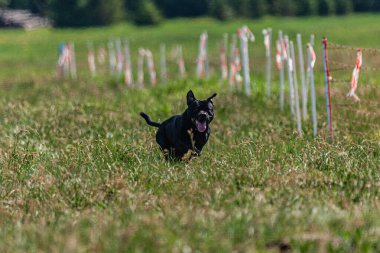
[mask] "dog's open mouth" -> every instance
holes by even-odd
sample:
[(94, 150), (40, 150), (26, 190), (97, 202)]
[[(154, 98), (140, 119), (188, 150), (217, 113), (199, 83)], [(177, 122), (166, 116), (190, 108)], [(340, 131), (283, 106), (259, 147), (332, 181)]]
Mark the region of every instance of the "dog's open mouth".
[(207, 127), (206, 121), (202, 122), (201, 122), (197, 120), (196, 119), (196, 123), (195, 121), (196, 125), (197, 131), (202, 133), (202, 132), (206, 131)]

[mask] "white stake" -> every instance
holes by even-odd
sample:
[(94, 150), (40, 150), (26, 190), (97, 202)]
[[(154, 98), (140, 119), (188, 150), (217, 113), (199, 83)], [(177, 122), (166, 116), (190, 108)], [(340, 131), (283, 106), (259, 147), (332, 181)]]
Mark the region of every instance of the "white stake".
[(124, 75), (125, 79), (125, 84), (128, 86), (132, 86), (133, 84), (133, 77), (132, 68), (130, 51), (129, 46), (129, 41), (127, 40), (125, 40), (124, 44), (125, 58), (125, 71)]
[(208, 63), (207, 48), (207, 44), (208, 36), (207, 32), (203, 32), (200, 37), (199, 48), (199, 53), (197, 61), (197, 66), (196, 73), (198, 78), (208, 77)]
[(109, 62), (110, 74), (113, 75), (115, 74), (117, 62), (116, 61), (116, 55), (115, 51), (114, 42), (111, 40), (109, 40), (108, 44), (108, 48)]
[(160, 46), (160, 50), (161, 56), (160, 63), (161, 81), (162, 83), (166, 83), (167, 81), (167, 74), (166, 57), (166, 48), (165, 44), (161, 44)]
[(306, 120), (308, 116), (307, 111), (307, 97), (308, 97), (306, 84), (304, 63), (303, 50), (301, 34), (297, 34), (297, 40), (299, 59), (300, 77), (301, 81), (302, 97), (302, 116), (303, 120)]
[[(315, 54), (312, 47), (311, 43), (307, 45), (308, 59), (308, 70), (310, 81), (311, 96), (312, 108), (312, 112), (313, 130), (313, 134), (315, 138), (317, 134), (317, 119), (316, 100), (315, 90), (314, 75), (314, 68), (313, 63), (312, 54)], [(314, 35), (311, 40), (312, 43), (314, 40)]]
[(283, 49), (284, 42), (283, 39), (283, 35), (282, 31), (279, 31), (279, 40), (281, 51), (281, 60), (280, 79), (280, 108), (282, 112), (284, 109), (284, 93), (285, 89), (284, 80), (284, 72), (285, 64), (284, 57), (285, 53)]
[(272, 32), (271, 28), (269, 28), (263, 30), (264, 40), (264, 46), (265, 44), (267, 62), (266, 67), (266, 93), (267, 97), (270, 97), (271, 93), (271, 42)]
[(232, 37), (232, 39), (230, 51), (230, 62), (229, 79), (229, 83), (231, 89), (234, 86), (236, 77), (236, 72), (235, 59), (235, 55), (237, 38), (235, 34)]
[(292, 117), (294, 114), (294, 108), (295, 104), (294, 101), (293, 82), (293, 61), (290, 52), (291, 51), (290, 46), (289, 40), (288, 36), (285, 36), (286, 51), (287, 59), (287, 67), (288, 73), (289, 91), (289, 98), (290, 110)]
[(238, 32), (240, 38), (241, 52), (243, 60), (243, 69), (244, 73), (245, 89), (246, 95), (249, 96), (251, 95), (250, 78), (249, 64), (248, 45), (248, 40), (254, 41), (254, 37), (252, 32), (249, 30), (247, 26), (243, 26)]
[(301, 115), (300, 108), (299, 99), (298, 86), (296, 70), (295, 56), (294, 49), (294, 45), (292, 40), (290, 43), (291, 53), (291, 54), (293, 61), (293, 80), (294, 84), (293, 88), (294, 90), (294, 94), (296, 106), (296, 113), (297, 127), (297, 131), (299, 135), (302, 135)]
[(96, 76), (96, 71), (95, 56), (93, 43), (89, 42), (88, 43), (88, 62), (90, 73), (91, 71), (91, 76), (94, 77)]
[(184, 60), (182, 46), (180, 45), (179, 44), (177, 48), (178, 52), (177, 61), (179, 68), (180, 77), (181, 79), (185, 78), (186, 74), (185, 62)]
[(139, 48), (138, 54), (139, 52), (138, 61), (138, 83), (140, 87), (143, 87), (144, 85), (144, 69), (143, 71), (144, 63), (145, 53), (145, 49), (141, 48)]
[(76, 63), (75, 48), (74, 43), (69, 43), (70, 51), (70, 70), (71, 78), (75, 80), (77, 79), (77, 70)]
[(116, 68), (117, 74), (119, 78), (122, 76), (123, 70), (123, 65), (124, 59), (122, 49), (122, 45), (120, 37), (119, 39), (115, 40), (116, 54)]
[(228, 78), (228, 67), (227, 56), (228, 38), (228, 34), (224, 34), (223, 39), (223, 41), (220, 48), (220, 60), (221, 74), (221, 78), (223, 82), (227, 80)]
[[(307, 95), (306, 100), (308, 100), (309, 89), (310, 85), (310, 74), (309, 63), (307, 63), (306, 81), (306, 93)], [(313, 48), (314, 44), (314, 35), (311, 35), (310, 38), (310, 44)]]

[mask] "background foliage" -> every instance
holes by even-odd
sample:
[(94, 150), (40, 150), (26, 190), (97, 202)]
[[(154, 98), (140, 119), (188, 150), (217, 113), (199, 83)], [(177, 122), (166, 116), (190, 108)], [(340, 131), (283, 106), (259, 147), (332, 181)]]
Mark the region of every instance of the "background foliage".
[(259, 18), (265, 15), (287, 16), (328, 15), (344, 15), (353, 12), (376, 12), (380, 11), (380, 2), (372, 0), (110, 0), (106, 1), (102, 0), (68, 0), (64, 1), (58, 0), (0, 0), (0, 6), (6, 6), (10, 8), (17, 8), (28, 9), (36, 13), (52, 18), (56, 26), (83, 26), (106, 25), (123, 20), (129, 21), (139, 25), (145, 25), (158, 24), (163, 18), (211, 16), (220, 20), (226, 20), (234, 18)]

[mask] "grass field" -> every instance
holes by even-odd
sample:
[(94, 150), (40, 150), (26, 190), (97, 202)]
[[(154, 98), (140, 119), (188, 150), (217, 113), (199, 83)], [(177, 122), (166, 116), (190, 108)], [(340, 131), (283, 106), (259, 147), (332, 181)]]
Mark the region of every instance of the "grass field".
[[(254, 96), (248, 98), (239, 92), (231, 91), (220, 85), (217, 78), (201, 81), (190, 78), (151, 88), (127, 89), (115, 80), (108, 78), (90, 79), (83, 59), (78, 82), (52, 79), (55, 69), (57, 44), (63, 40), (74, 40), (77, 45), (79, 62), (84, 57), (87, 40), (105, 43), (109, 37), (128, 36), (133, 50), (142, 45), (157, 51), (159, 43), (166, 42), (168, 46), (180, 43), (185, 47), (185, 58), (195, 59), (199, 33), (207, 29), (210, 36), (210, 50), (216, 52), (216, 44), (224, 32), (232, 32), (244, 22), (260, 35), (261, 28), (270, 26), (276, 31), (280, 29), (293, 36), (297, 31), (306, 35), (314, 32), (319, 39), (323, 34), (335, 42), (354, 46), (377, 47), (380, 43), (380, 16), (356, 16), (345, 17), (294, 19), (266, 18), (260, 21), (241, 20), (229, 23), (218, 23), (209, 19), (172, 21), (157, 28), (137, 28), (122, 24), (113, 27), (77, 30), (46, 30), (27, 32), (19, 30), (4, 30), (0, 37), (0, 252), (290, 252), (380, 252), (380, 143), (378, 138), (338, 138), (332, 143), (327, 142), (323, 133), (316, 139), (311, 138), (310, 124), (304, 126), (305, 135), (302, 139), (296, 135), (288, 113), (280, 113), (276, 96), (269, 100), (264, 98), (264, 80), (257, 78), (253, 80), (257, 87)], [(153, 119), (162, 120), (185, 109), (185, 94), (190, 88), (198, 98), (205, 98), (214, 92), (218, 92), (215, 102), (215, 119), (212, 125), (212, 135), (200, 158), (187, 162), (165, 162), (154, 140), (154, 129), (148, 127), (137, 114), (145, 110)], [(320, 130), (326, 127), (325, 120), (321, 114), (319, 120)], [(322, 96), (319, 101), (319, 111), (324, 111)], [(322, 88), (322, 75), (317, 75), (318, 85)]]

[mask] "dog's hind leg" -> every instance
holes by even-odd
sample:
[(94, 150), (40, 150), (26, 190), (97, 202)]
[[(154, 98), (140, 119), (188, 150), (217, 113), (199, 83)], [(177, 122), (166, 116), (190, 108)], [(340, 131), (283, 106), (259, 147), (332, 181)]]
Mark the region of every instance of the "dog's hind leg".
[(164, 131), (160, 129), (159, 129), (156, 135), (156, 141), (160, 147), (161, 150), (164, 154), (165, 158), (169, 158), (167, 157), (170, 156), (172, 147), (171, 146), (169, 142), (165, 136)]

